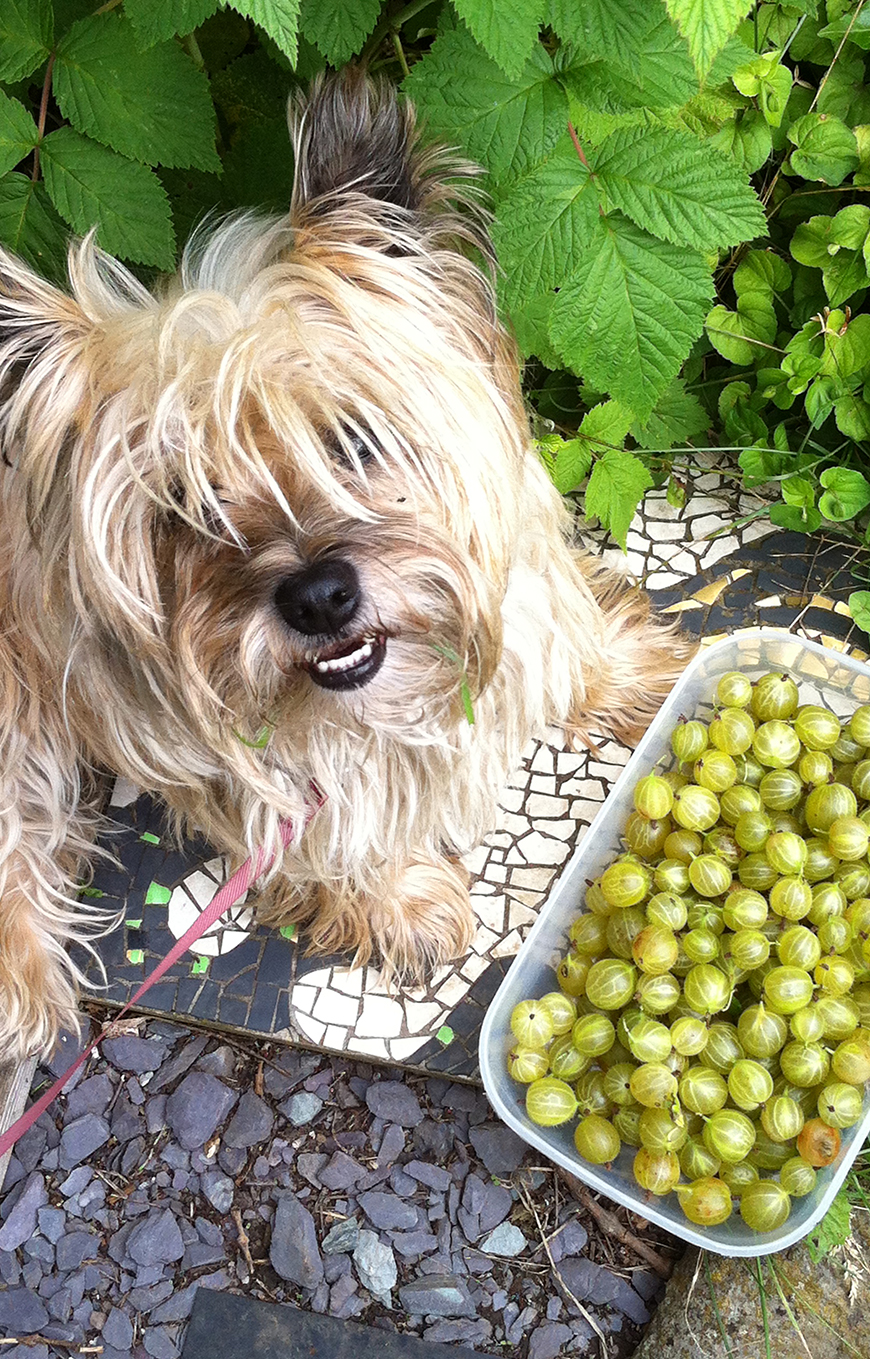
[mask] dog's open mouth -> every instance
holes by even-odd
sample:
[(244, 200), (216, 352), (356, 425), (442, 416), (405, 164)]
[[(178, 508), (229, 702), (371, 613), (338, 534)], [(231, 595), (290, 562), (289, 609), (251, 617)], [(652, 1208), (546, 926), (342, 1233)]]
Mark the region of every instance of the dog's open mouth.
[(384, 634), (367, 634), (307, 653), (301, 665), (318, 686), (332, 690), (359, 688), (370, 681), (379, 670), (384, 661), (386, 650), (386, 638)]

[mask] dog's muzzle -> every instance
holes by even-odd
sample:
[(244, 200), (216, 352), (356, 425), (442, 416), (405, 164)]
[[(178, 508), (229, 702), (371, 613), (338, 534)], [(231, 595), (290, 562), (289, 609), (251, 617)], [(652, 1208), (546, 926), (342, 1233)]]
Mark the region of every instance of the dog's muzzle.
[(284, 622), (296, 632), (306, 637), (334, 640), (307, 651), (300, 665), (320, 687), (333, 690), (357, 688), (369, 682), (379, 670), (385, 657), (386, 641), (384, 634), (370, 631), (352, 631), (352, 625), (360, 610), (362, 591), (357, 571), (351, 562), (341, 558), (326, 558), (313, 563), (285, 578), (275, 590), (275, 604)]

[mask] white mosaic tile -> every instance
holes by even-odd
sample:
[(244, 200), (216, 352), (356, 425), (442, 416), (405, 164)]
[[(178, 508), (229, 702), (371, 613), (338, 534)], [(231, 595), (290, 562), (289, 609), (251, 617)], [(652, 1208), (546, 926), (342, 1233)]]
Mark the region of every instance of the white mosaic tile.
[(351, 996), (360, 997), (362, 993), (363, 973), (363, 968), (336, 968), (332, 970), (331, 981), (332, 988)]
[(298, 984), (293, 988), (292, 995), (292, 1003), (295, 1009), (300, 1010), (304, 1013), (310, 1015), (319, 993), (315, 988)]
[(326, 1030), (326, 1025), (318, 1022), (306, 1015), (296, 1012), (293, 1017), (293, 1021), (303, 1037), (316, 1044), (322, 1043)]
[[(406, 1026), (410, 1033), (419, 1033), (425, 1030), (430, 1030), (435, 1023), (444, 1013), (443, 1005), (436, 1003), (422, 1003), (409, 1000), (405, 1000), (404, 1005)], [(476, 964), (484, 960), (474, 957), (474, 963)]]
[(359, 1003), (355, 998), (345, 996), (328, 988), (324, 988), (320, 993), (312, 1013), (313, 1018), (329, 1025), (340, 1025), (351, 1027), (356, 1024), (360, 1008)]
[(362, 1007), (356, 1025), (356, 1034), (363, 1037), (397, 1037), (401, 1033), (404, 1019), (404, 1008), (398, 1000), (376, 995), (365, 995), (362, 1000)]

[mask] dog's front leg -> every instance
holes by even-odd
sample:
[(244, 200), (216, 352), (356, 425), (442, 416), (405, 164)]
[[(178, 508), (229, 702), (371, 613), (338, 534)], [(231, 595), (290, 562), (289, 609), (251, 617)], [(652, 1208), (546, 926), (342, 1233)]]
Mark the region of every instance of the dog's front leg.
[(79, 771), (71, 741), (59, 718), (45, 715), (33, 693), (16, 683), (13, 658), (5, 657), (11, 662), (3, 675), (5, 724), (0, 734), (0, 1061), (21, 1059), (26, 1053), (51, 1050), (62, 1027), (76, 1027), (75, 971), (64, 946), (73, 939), (82, 940), (103, 924), (103, 913), (76, 902), (75, 872), (93, 837), (93, 816), (82, 810)]
[(422, 854), (401, 866), (385, 867), (381, 881), (374, 882), (370, 873), (364, 891), (345, 883), (321, 883), (316, 888), (307, 914), (307, 930), (313, 952), (353, 952), (355, 965), (363, 965), (374, 957), (380, 962), (386, 975), (400, 981), (422, 981), (440, 965), (466, 952), (474, 929), (466, 871), (454, 857), (429, 858)]

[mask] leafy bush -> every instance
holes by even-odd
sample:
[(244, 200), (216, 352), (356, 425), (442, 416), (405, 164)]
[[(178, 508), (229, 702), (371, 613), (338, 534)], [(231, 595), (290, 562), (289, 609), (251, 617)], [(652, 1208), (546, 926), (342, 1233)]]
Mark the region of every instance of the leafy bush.
[(640, 496), (702, 437), (734, 449), (746, 484), (769, 490), (775, 524), (805, 531), (835, 525), (866, 543), (870, 425), (870, 315), (861, 311), (870, 281), (870, 96), (864, 83), (870, 16), (864, 0), (470, 0), (260, 0), (5, 0), (0, 10), (0, 239), (51, 277), (62, 274), (66, 235), (98, 225), (99, 242), (145, 272), (173, 267), (177, 246), (203, 211), (257, 205), (279, 210), (287, 204), (292, 170), (283, 108), (288, 91), (321, 68), (359, 58), (403, 83), (432, 132), (482, 163), (493, 202), (502, 300), (523, 352), (542, 456), (560, 490), (582, 495), (584, 508), (623, 542)]

